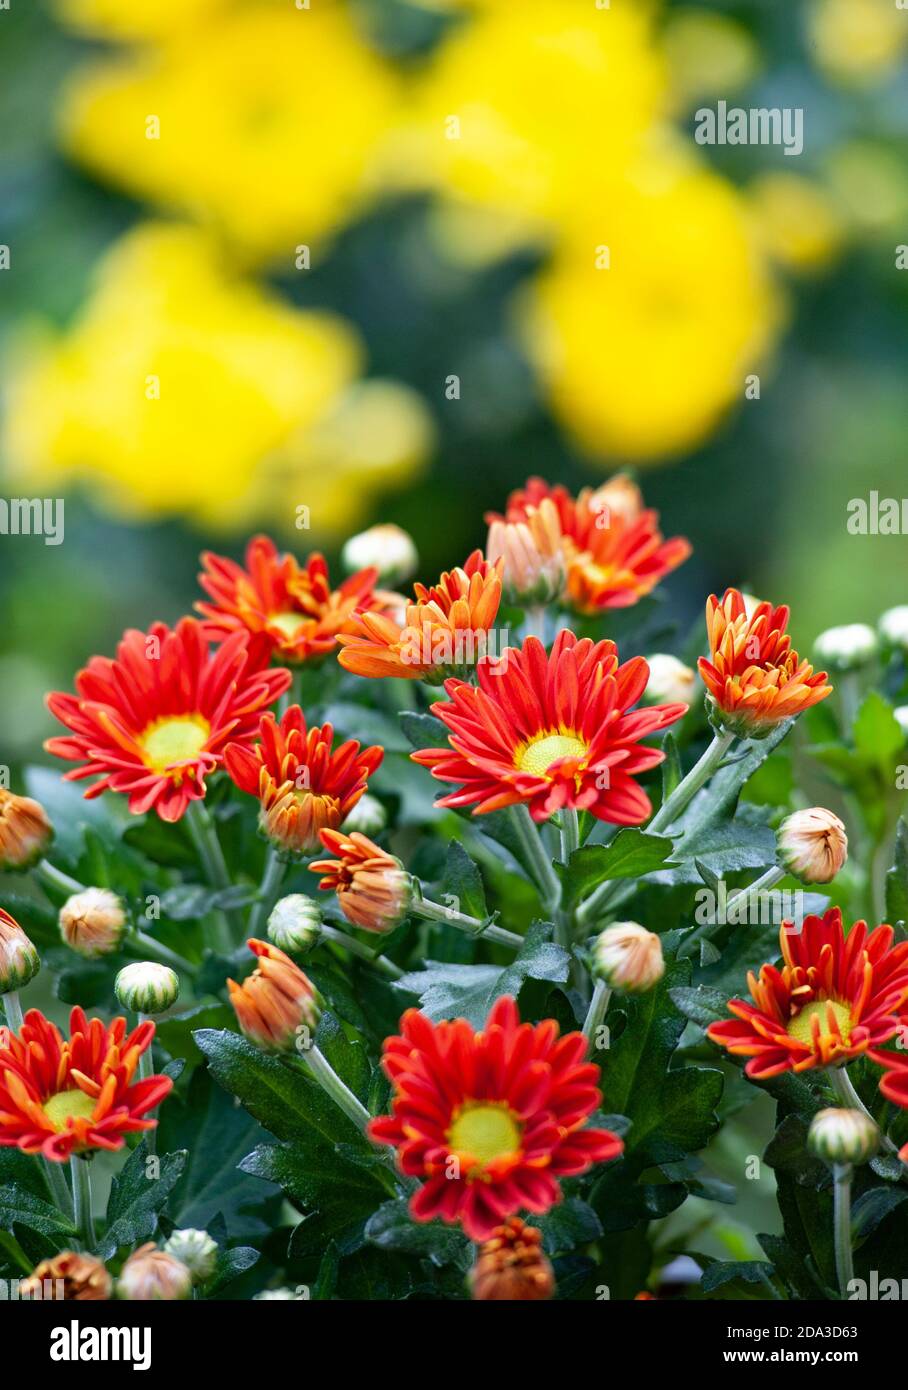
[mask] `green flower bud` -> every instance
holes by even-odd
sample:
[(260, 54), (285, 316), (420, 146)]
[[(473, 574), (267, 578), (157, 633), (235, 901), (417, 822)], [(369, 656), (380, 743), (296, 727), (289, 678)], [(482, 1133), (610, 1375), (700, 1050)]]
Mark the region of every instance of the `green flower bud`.
[(293, 954), (302, 955), (308, 952), (318, 940), (321, 928), (322, 914), (319, 905), (311, 898), (303, 894), (291, 894), (279, 900), (272, 910), (267, 923), (267, 934), (271, 942), (280, 950)]
[(190, 1272), (194, 1284), (199, 1285), (205, 1284), (212, 1276), (216, 1268), (218, 1251), (217, 1244), (206, 1231), (192, 1228), (175, 1230), (162, 1247), (163, 1251), (182, 1263)]
[(40, 968), (40, 959), (34, 944), (12, 916), (0, 908), (0, 995), (20, 990), (32, 980)]
[(811, 1122), (806, 1143), (811, 1154), (829, 1164), (858, 1164), (866, 1162), (876, 1154), (879, 1145), (880, 1132), (873, 1120), (861, 1111), (847, 1108), (827, 1108), (817, 1113)]
[(137, 1013), (150, 1015), (163, 1013), (175, 1003), (179, 995), (180, 985), (178, 976), (170, 967), (156, 962), (144, 961), (129, 964), (120, 970), (115, 980), (115, 993), (122, 1006)]

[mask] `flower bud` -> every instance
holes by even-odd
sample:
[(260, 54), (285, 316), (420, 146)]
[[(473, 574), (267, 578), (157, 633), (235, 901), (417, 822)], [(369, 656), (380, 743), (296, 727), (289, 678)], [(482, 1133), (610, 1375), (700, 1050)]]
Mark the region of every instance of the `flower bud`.
[(129, 964), (121, 969), (116, 977), (115, 988), (116, 997), (123, 1007), (146, 1015), (160, 1014), (173, 1006), (179, 996), (180, 984), (178, 976), (170, 967), (156, 962), (144, 961)]
[(813, 1117), (808, 1132), (807, 1143), (810, 1153), (830, 1164), (858, 1164), (866, 1162), (876, 1154), (879, 1145), (880, 1135), (879, 1129), (870, 1117), (859, 1110), (844, 1108), (828, 1108), (819, 1112)]
[(866, 666), (878, 653), (878, 641), (875, 632), (866, 624), (856, 623), (827, 629), (816, 639), (814, 650), (818, 661), (830, 671), (843, 673)]
[(625, 474), (617, 474), (595, 490), (590, 500), (591, 510), (598, 513), (608, 512), (609, 516), (615, 516), (626, 522), (634, 522), (643, 510), (644, 505), (642, 494), (638, 486)]
[(645, 704), (678, 703), (691, 704), (697, 682), (696, 672), (672, 655), (657, 653), (647, 658), (649, 669), (649, 676), (643, 697)]
[(211, 1278), (217, 1265), (218, 1249), (216, 1242), (203, 1230), (187, 1228), (175, 1230), (163, 1246), (163, 1251), (177, 1260), (189, 1270), (193, 1283), (197, 1285), (203, 1285)]
[(60, 909), (59, 924), (62, 939), (74, 952), (88, 959), (108, 954), (118, 949), (125, 927), (126, 917), (123, 903), (117, 895), (105, 888), (89, 887), (71, 896)]
[(273, 1289), (265, 1290), (260, 1292), (254, 1296), (253, 1301), (301, 1301), (301, 1295), (294, 1289), (287, 1287), (280, 1287)]
[(788, 871), (805, 883), (828, 883), (839, 873), (847, 858), (848, 841), (844, 824), (834, 813), (822, 807), (813, 807), (793, 813), (782, 822), (777, 837), (779, 859)]
[(47, 1285), (49, 1298), (59, 1298), (59, 1286), (58, 1281), (62, 1281), (62, 1298), (67, 1301), (107, 1301), (111, 1296), (112, 1280), (104, 1264), (93, 1256), (65, 1250), (38, 1263), (30, 1276), (19, 1284), (19, 1296), (35, 1299), (44, 1298)]
[(27, 797), (18, 796), (5, 789), (0, 789), (0, 871), (10, 870), (19, 871), (26, 869), (42, 857), (53, 837), (53, 829), (45, 811), (39, 802)]
[(880, 635), (886, 644), (894, 648), (908, 649), (908, 605), (901, 605), (888, 610), (879, 619), (878, 628)]
[(0, 995), (19, 990), (29, 983), (40, 970), (40, 959), (34, 944), (12, 916), (0, 908)]
[(592, 974), (615, 990), (628, 993), (645, 992), (658, 983), (664, 973), (664, 963), (660, 937), (634, 922), (615, 923), (601, 932), (593, 947)]
[(336, 892), (339, 905), (348, 921), (365, 930), (376, 932), (392, 931), (408, 914), (413, 896), (413, 880), (399, 860), (386, 852), (364, 835), (355, 832), (351, 835), (325, 829), (321, 834), (322, 845), (339, 858), (314, 861), (308, 866), (310, 871), (323, 874), (318, 887)]
[(552, 1267), (541, 1247), (541, 1231), (524, 1223), (520, 1218), (512, 1217), (494, 1231), (491, 1237), (481, 1245), (478, 1256), (469, 1276), (472, 1299), (479, 1301), (542, 1301), (552, 1298), (555, 1286)]
[(495, 520), (490, 525), (485, 557), (492, 566), (503, 559), (502, 583), (508, 599), (519, 604), (546, 604), (559, 595), (564, 584), (565, 564), (560, 521), (557, 509), (551, 498), (544, 498), (539, 507), (529, 511), (525, 520), (514, 522)]
[(321, 1013), (321, 999), (310, 980), (284, 952), (267, 942), (249, 938), (247, 945), (259, 959), (259, 965), (241, 985), (228, 978), (228, 991), (241, 1031), (256, 1046), (268, 1052), (288, 1052), (294, 1050), (300, 1029), (307, 1028), (314, 1031)]
[(180, 1261), (164, 1251), (157, 1249), (152, 1241), (138, 1248), (126, 1261), (122, 1268), (117, 1287), (117, 1297), (130, 1301), (171, 1301), (185, 1299), (191, 1294), (192, 1277), (188, 1268)]
[(268, 918), (267, 931), (268, 938), (279, 950), (293, 954), (302, 955), (308, 952), (319, 939), (322, 920), (322, 914), (318, 904), (304, 894), (292, 894), (278, 900)]
[(386, 828), (388, 818), (387, 812), (381, 801), (369, 793), (364, 793), (345, 819), (341, 828), (346, 835), (356, 831), (371, 837), (381, 833)]
[(411, 536), (398, 525), (387, 523), (373, 526), (349, 539), (342, 549), (342, 563), (347, 573), (351, 574), (366, 568), (378, 569), (379, 580), (386, 584), (398, 584), (415, 574), (419, 561), (415, 544)]

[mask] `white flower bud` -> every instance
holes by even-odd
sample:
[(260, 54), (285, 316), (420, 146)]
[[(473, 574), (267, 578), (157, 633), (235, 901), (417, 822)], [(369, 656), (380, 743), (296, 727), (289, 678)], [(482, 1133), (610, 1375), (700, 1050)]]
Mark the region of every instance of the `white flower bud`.
[(65, 944), (78, 954), (90, 959), (116, 951), (120, 944), (126, 921), (124, 905), (118, 896), (106, 888), (89, 887), (70, 897), (61, 908), (59, 916), (59, 928)]
[(805, 883), (828, 883), (836, 876), (846, 861), (848, 842), (844, 824), (834, 813), (822, 807), (813, 807), (793, 813), (782, 822), (777, 837), (779, 859), (788, 871)]
[(199, 1285), (205, 1284), (213, 1275), (217, 1262), (218, 1248), (216, 1243), (206, 1231), (192, 1228), (175, 1230), (162, 1247), (164, 1252), (181, 1262), (190, 1272), (194, 1284)]
[(858, 1164), (866, 1162), (876, 1154), (879, 1145), (880, 1133), (874, 1121), (860, 1110), (846, 1108), (827, 1108), (817, 1113), (810, 1124), (807, 1141), (809, 1151), (815, 1156), (830, 1164)]
[(149, 1015), (163, 1013), (175, 1003), (179, 995), (180, 984), (178, 976), (170, 967), (156, 962), (143, 961), (129, 964), (120, 970), (115, 980), (115, 991), (118, 1001), (126, 1008), (138, 1013)]
[(309, 951), (317, 941), (320, 933), (322, 918), (320, 906), (311, 898), (303, 894), (291, 894), (280, 899), (273, 908), (267, 923), (267, 934), (269, 939), (279, 950), (293, 954), (302, 955)]
[(365, 568), (377, 568), (382, 583), (397, 584), (409, 578), (416, 572), (418, 565), (418, 554), (412, 537), (400, 527), (391, 523), (376, 525), (350, 538), (342, 549), (342, 563), (346, 571), (351, 574)]
[(845, 672), (858, 669), (866, 665), (876, 656), (878, 649), (878, 639), (872, 628), (865, 624), (856, 623), (827, 629), (816, 639), (814, 650), (817, 662), (832, 672)]
[(634, 922), (621, 922), (606, 928), (598, 937), (593, 947), (592, 974), (617, 991), (630, 993), (645, 992), (658, 983), (664, 973), (664, 962), (660, 937)]
[(345, 819), (341, 828), (346, 835), (358, 831), (372, 839), (386, 827), (388, 817), (386, 809), (378, 798), (368, 793), (364, 793)]
[(888, 610), (880, 618), (878, 625), (879, 632), (884, 641), (891, 646), (908, 650), (908, 605), (901, 605)]
[(658, 653), (647, 658), (649, 669), (649, 676), (643, 698), (646, 704), (679, 703), (691, 703), (698, 681), (696, 673), (673, 655)]

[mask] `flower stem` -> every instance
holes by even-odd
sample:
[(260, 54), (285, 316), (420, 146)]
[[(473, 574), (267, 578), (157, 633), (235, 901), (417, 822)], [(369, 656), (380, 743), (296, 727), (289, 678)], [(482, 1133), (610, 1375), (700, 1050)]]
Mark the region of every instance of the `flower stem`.
[[(138, 1061), (138, 1075), (140, 1080), (150, 1079), (153, 1073), (153, 1064), (151, 1052), (151, 1044), (140, 1055)], [(156, 1127), (145, 1132), (146, 1149), (148, 1154), (156, 1154)], [(139, 1027), (146, 1019), (146, 1015), (140, 1012), (136, 1014)]]
[(878, 1125), (861, 1099), (844, 1067), (829, 1067), (826, 1072), (827, 1079), (844, 1107), (860, 1110), (880, 1131), (880, 1144), (888, 1153), (897, 1155), (899, 1151), (898, 1147)]
[(302, 1054), (310, 1071), (326, 1093), (339, 1107), (361, 1132), (365, 1133), (370, 1116), (368, 1111), (341, 1079), (318, 1047), (314, 1043)]
[(92, 1208), (91, 1183), (89, 1161), (74, 1154), (70, 1160), (73, 1199), (74, 1221), (84, 1248), (91, 1251), (95, 1245), (95, 1235)]
[(602, 980), (597, 980), (582, 1031), (592, 1046), (596, 1032), (605, 1017), (611, 995), (611, 988)]
[(155, 958), (174, 969), (194, 976), (197, 968), (194, 964), (156, 939), (137, 929), (123, 938), (123, 949), (137, 958), (142, 959)]
[(73, 1217), (73, 1197), (62, 1170), (63, 1164), (42, 1157), (42, 1166), (56, 1206), (65, 1217)]
[(422, 897), (414, 898), (411, 910), (415, 914), (430, 920), (448, 924), (475, 937), (481, 937), (519, 950), (523, 945), (522, 937), (494, 924), (484, 924), (482, 920), (459, 912), (455, 910)]
[(405, 972), (392, 961), (383, 955), (376, 955), (365, 945), (351, 936), (323, 922), (319, 930), (320, 937), (342, 947), (358, 958), (368, 963), (390, 978), (401, 979)]
[(657, 834), (666, 829), (681, 815), (696, 794), (718, 768), (737, 735), (729, 731), (715, 732), (712, 742), (697, 762), (666, 800), (646, 828), (647, 833)]
[(854, 1277), (851, 1226), (851, 1190), (852, 1164), (834, 1164), (833, 1170), (834, 1190), (834, 1237), (836, 1270), (841, 1297), (846, 1300), (849, 1296), (849, 1288)]
[[(186, 821), (201, 863), (205, 877), (209, 885), (217, 889), (227, 889), (230, 885), (230, 879), (214, 823), (202, 800), (194, 800), (188, 804)], [(213, 943), (218, 948), (230, 952), (234, 943), (234, 935), (240, 935), (240, 926), (230, 914), (217, 909), (211, 915), (214, 927)], [(234, 933), (230, 932), (233, 925)]]
[(786, 870), (778, 865), (771, 867), (749, 885), (735, 893), (726, 900), (723, 923), (715, 919), (700, 926), (687, 938), (678, 954), (682, 958), (689, 955), (693, 946), (700, 941), (710, 939), (716, 927), (730, 923), (737, 924), (742, 922), (742, 910), (748, 911), (755, 904), (762, 893), (768, 891), (784, 878)]
[(550, 913), (554, 913), (560, 904), (561, 894), (561, 884), (542, 842), (536, 826), (532, 819), (526, 806), (522, 804), (510, 808), (511, 819), (530, 867), (530, 871), (547, 909)]
[(286, 863), (278, 857), (277, 852), (273, 846), (269, 846), (262, 880), (257, 901), (252, 906), (247, 926), (248, 936), (255, 937), (263, 920), (270, 911), (278, 892), (286, 871)]
[(58, 869), (46, 859), (41, 859), (35, 867), (35, 871), (46, 885), (64, 893), (68, 896), (84, 891), (84, 885), (77, 880)]
[(577, 809), (569, 808), (564, 808), (561, 814), (561, 860), (567, 866), (573, 853), (579, 846), (579, 819)]
[(2, 996), (8, 1029), (12, 1032), (18, 1033), (23, 1024), (23, 1015), (18, 991), (10, 991)]

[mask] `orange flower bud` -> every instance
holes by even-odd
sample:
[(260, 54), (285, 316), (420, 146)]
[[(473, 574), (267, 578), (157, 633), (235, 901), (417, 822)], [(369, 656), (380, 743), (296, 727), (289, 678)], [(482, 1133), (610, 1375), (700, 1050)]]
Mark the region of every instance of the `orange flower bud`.
[(46, 813), (40, 803), (30, 798), (19, 796), (0, 788), (0, 870), (23, 870), (41, 858), (53, 837), (53, 829)]
[(287, 1052), (294, 1050), (299, 1030), (304, 1027), (315, 1030), (321, 1011), (320, 997), (308, 977), (285, 953), (270, 943), (251, 938), (246, 944), (259, 959), (259, 965), (241, 985), (228, 978), (228, 991), (241, 1031), (256, 1046), (266, 1051)]
[(122, 1269), (117, 1286), (118, 1297), (130, 1301), (173, 1301), (188, 1298), (192, 1287), (192, 1277), (186, 1266), (165, 1251), (157, 1249), (153, 1242), (148, 1242), (137, 1249), (126, 1261)]
[(555, 1286), (553, 1270), (541, 1247), (541, 1232), (513, 1216), (495, 1231), (482, 1245), (469, 1277), (473, 1300), (482, 1301), (539, 1301), (551, 1299)]
[(104, 1264), (94, 1257), (76, 1252), (65, 1250), (37, 1264), (30, 1277), (19, 1284), (20, 1297), (41, 1298), (45, 1296), (45, 1288), (50, 1280), (50, 1297), (59, 1298), (59, 1286), (58, 1281), (62, 1282), (62, 1298), (67, 1301), (109, 1300), (113, 1282)]
[(778, 848), (780, 860), (791, 873), (805, 883), (828, 883), (839, 873), (847, 858), (848, 841), (844, 824), (833, 812), (821, 807), (815, 807), (795, 812), (783, 821), (778, 831)]
[(88, 958), (109, 954), (117, 950), (125, 927), (126, 918), (122, 900), (115, 894), (106, 888), (90, 887), (71, 896), (60, 910), (59, 923), (61, 935), (66, 945), (78, 954)]
[(593, 948), (593, 974), (612, 988), (627, 993), (645, 992), (658, 983), (664, 973), (664, 962), (660, 938), (634, 922), (615, 923), (600, 934)]
[(411, 878), (399, 860), (386, 852), (364, 835), (356, 832), (349, 836), (337, 831), (325, 830), (321, 835), (322, 845), (340, 858), (314, 861), (308, 866), (310, 871), (324, 874), (318, 887), (327, 891), (336, 890), (339, 905), (346, 918), (354, 925), (373, 932), (387, 932), (397, 926), (409, 912), (413, 891)]
[(13, 917), (0, 908), (0, 995), (21, 989), (37, 974), (40, 968), (40, 960), (37, 950), (29, 938)]

